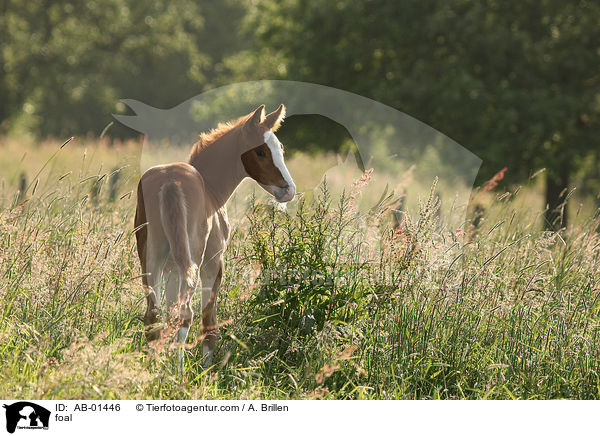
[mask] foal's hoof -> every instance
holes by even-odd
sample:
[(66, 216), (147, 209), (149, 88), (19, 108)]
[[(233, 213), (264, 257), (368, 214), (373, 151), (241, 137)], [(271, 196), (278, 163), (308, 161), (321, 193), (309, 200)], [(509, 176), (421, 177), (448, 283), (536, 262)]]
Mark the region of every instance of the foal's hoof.
[(159, 339), (160, 339), (163, 328), (163, 324), (157, 323), (145, 327), (145, 335), (148, 342), (150, 343)]

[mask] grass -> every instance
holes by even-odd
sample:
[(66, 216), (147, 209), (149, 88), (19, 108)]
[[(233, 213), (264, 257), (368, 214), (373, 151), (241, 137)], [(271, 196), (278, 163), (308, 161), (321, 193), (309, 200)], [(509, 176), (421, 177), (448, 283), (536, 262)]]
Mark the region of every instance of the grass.
[[(1, 140), (0, 245), (0, 398), (68, 399), (195, 398), (212, 399), (426, 399), (596, 399), (600, 397), (600, 240), (597, 215), (581, 212), (571, 229), (557, 233), (542, 231), (542, 211), (528, 206), (538, 199), (536, 179), (508, 193), (480, 192), (476, 199), (486, 206), (477, 229), (468, 223), (459, 228), (445, 228), (437, 221), (434, 195), (394, 232), (387, 223), (389, 200), (363, 214), (359, 209), (368, 176), (339, 196), (332, 196), (325, 184), (312, 199), (298, 199), (294, 215), (258, 201), (244, 203), (227, 254), (227, 270), (217, 309), (222, 325), (214, 369), (207, 371), (200, 367), (201, 347), (191, 344), (182, 381), (168, 352), (158, 361), (149, 361), (141, 318), (145, 307), (132, 229), (139, 146), (134, 142), (115, 146), (91, 139), (78, 139), (62, 148), (30, 185), (26, 196), (18, 196), (21, 172), (33, 176), (59, 148), (60, 143), (31, 144), (23, 151), (14, 139)], [(298, 165), (305, 168), (308, 157), (300, 155)], [(198, 337), (199, 327), (195, 324), (190, 337)]]

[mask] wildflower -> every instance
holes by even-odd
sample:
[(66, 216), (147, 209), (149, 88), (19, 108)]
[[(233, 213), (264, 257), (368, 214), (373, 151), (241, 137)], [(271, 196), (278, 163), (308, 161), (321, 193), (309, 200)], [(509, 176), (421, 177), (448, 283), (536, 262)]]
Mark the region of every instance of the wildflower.
[(365, 172), (361, 175), (360, 179), (357, 180), (352, 183), (352, 187), (359, 188), (367, 186), (372, 179), (371, 175), (373, 171), (373, 168), (372, 168), (365, 170)]
[(485, 185), (482, 190), (482, 192), (486, 192), (491, 190), (498, 186), (498, 182), (504, 178), (505, 172), (506, 172), (508, 168), (504, 166), (504, 168), (494, 175)]

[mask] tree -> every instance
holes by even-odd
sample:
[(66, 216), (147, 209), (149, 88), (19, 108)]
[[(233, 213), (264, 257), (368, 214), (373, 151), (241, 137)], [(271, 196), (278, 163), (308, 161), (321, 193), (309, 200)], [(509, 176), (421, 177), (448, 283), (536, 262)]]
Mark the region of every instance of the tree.
[[(30, 2), (2, 0), (0, 23), (2, 73), (0, 77), (0, 120), (20, 121), (38, 136), (50, 135), (99, 134), (112, 119), (111, 114), (123, 109), (118, 103), (119, 98), (135, 98), (159, 107), (171, 107), (207, 88), (220, 57), (236, 49), (235, 40), (222, 36), (214, 43), (215, 24), (224, 15), (239, 22), (243, 8), (229, 1), (216, 4), (189, 0), (150, 1), (130, 0), (115, 0), (76, 2), (53, 0)], [(119, 135), (128, 133), (116, 126), (110, 131)]]
[(481, 179), (487, 179), (499, 168), (509, 166), (513, 181), (526, 177), (532, 168), (546, 167), (547, 227), (552, 228), (561, 215), (557, 209), (562, 202), (573, 170), (584, 157), (599, 150), (597, 140), (600, 123), (600, 5), (589, 1), (531, 0), (496, 1), (434, 0), (411, 0), (400, 2), (380, 0), (340, 0), (332, 3), (309, 0), (273, 0), (251, 4), (246, 25), (255, 34), (257, 59), (268, 49), (280, 63), (273, 73), (282, 78), (315, 82), (348, 90), (376, 99), (416, 117), (448, 135), (484, 159)]

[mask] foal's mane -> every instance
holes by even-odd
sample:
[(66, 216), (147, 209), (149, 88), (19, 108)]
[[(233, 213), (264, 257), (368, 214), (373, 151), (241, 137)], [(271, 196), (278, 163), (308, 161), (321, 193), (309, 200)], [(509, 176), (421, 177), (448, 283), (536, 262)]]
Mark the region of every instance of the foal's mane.
[(226, 134), (234, 130), (242, 127), (252, 114), (252, 113), (241, 117), (236, 120), (220, 123), (213, 129), (208, 132), (204, 132), (200, 134), (200, 138), (193, 146), (190, 155), (189, 161), (192, 162), (202, 151), (211, 146), (221, 139)]

